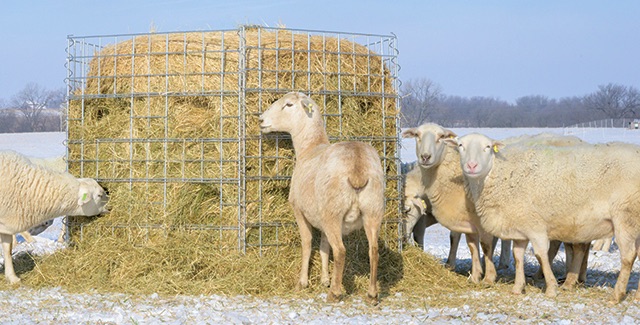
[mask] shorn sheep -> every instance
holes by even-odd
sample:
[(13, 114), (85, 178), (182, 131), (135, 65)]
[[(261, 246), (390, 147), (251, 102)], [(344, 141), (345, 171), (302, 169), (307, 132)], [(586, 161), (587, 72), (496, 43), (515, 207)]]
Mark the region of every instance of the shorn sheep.
[(371, 145), (360, 142), (343, 142), (330, 144), (323, 123), (320, 107), (309, 97), (301, 93), (291, 92), (274, 102), (260, 117), (260, 126), (262, 133), (285, 132), (291, 135), (296, 158), (291, 180), (289, 198), (300, 233), (302, 245), (302, 264), (298, 287), (303, 288), (307, 287), (312, 238), (312, 226), (321, 231), (320, 253), (322, 265), (321, 281), (324, 286), (329, 285), (328, 265), (330, 248), (334, 257), (334, 266), (327, 301), (332, 302), (339, 300), (342, 292), (342, 282), (346, 253), (342, 238), (353, 231), (364, 227), (369, 246), (370, 270), (370, 282), (367, 296), (370, 303), (377, 303), (378, 238), (384, 212), (384, 176), (378, 153)]
[[(550, 239), (566, 242), (584, 243), (609, 236), (614, 232), (621, 256), (621, 267), (613, 294), (613, 302), (620, 302), (625, 294), (632, 266), (639, 251), (637, 246), (640, 241), (640, 223), (638, 219), (640, 212), (640, 146), (618, 143), (599, 145), (583, 145), (568, 147), (531, 147), (507, 146), (502, 151), (503, 144), (480, 134), (469, 134), (451, 142), (456, 145), (460, 154), (460, 161), (468, 188), (484, 229), (497, 236), (514, 240), (514, 255), (516, 267), (516, 275), (513, 292), (519, 294), (523, 292), (525, 283), (524, 270), (524, 251), (528, 241), (532, 244), (536, 257), (540, 260), (546, 283), (546, 294), (554, 297), (557, 293), (557, 283), (551, 269), (547, 254)], [(640, 291), (636, 291), (635, 300), (640, 299)]]
[(78, 216), (93, 216), (106, 212), (106, 205), (108, 198), (104, 190), (95, 180), (86, 178), (77, 179), (69, 173), (56, 171), (47, 168), (33, 163), (26, 157), (13, 151), (2, 151), (0, 155), (0, 173), (3, 177), (0, 187), (0, 239), (2, 243), (5, 266), (5, 276), (8, 281), (13, 284), (20, 281), (14, 270), (11, 257), (13, 235), (27, 230), (46, 221), (63, 215)]
[[(464, 233), (467, 238), (467, 243), (472, 257), (471, 280), (475, 283), (479, 283), (483, 275), (478, 242), (481, 242), (484, 255), (485, 273), (484, 281), (488, 283), (496, 282), (497, 274), (493, 259), (494, 237), (483, 230), (480, 225), (480, 221), (475, 212), (472, 202), (466, 197), (462, 175), (457, 154), (445, 144), (444, 139), (456, 137), (455, 133), (436, 124), (427, 123), (418, 127), (405, 130), (401, 135), (405, 138), (416, 138), (416, 153), (421, 174), (424, 193), (430, 202), (432, 213), (440, 224), (454, 232)], [(504, 254), (504, 259), (508, 258), (508, 254)]]

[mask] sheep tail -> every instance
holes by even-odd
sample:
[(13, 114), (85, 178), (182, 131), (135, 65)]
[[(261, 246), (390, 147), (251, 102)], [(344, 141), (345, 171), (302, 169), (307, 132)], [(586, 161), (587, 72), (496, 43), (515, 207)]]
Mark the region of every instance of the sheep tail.
[(349, 175), (348, 180), (348, 181), (350, 185), (356, 192), (360, 192), (367, 185), (369, 181), (369, 178), (363, 173), (357, 173)]

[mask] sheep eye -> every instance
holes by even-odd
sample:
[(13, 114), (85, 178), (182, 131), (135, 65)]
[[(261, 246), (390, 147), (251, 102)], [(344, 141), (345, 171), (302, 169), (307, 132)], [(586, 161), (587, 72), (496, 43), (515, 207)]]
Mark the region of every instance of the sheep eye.
[(287, 107), (289, 107), (293, 106), (293, 103), (288, 102), (284, 105)]

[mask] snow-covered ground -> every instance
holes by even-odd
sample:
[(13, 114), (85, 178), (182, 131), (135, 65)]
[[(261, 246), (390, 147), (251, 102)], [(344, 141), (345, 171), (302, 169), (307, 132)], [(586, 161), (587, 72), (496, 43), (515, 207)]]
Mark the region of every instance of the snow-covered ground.
[[(93, 292), (73, 294), (59, 288), (37, 289), (23, 288), (0, 291), (0, 299), (4, 302), (0, 312), (0, 322), (5, 324), (46, 323), (66, 324), (85, 323), (181, 324), (186, 323), (208, 324), (221, 323), (247, 324), (254, 323), (288, 324), (299, 323), (319, 324), (332, 323), (387, 323), (410, 324), (433, 323), (497, 323), (556, 323), (560, 324), (583, 323), (640, 323), (640, 310), (630, 298), (616, 306), (586, 306), (579, 301), (574, 303), (561, 305), (539, 294), (516, 299), (521, 301), (515, 303), (534, 307), (533, 318), (527, 319), (501, 312), (500, 306), (492, 306), (487, 312), (475, 313), (464, 308), (433, 308), (409, 309), (385, 306), (384, 300), (378, 308), (372, 309), (356, 298), (355, 302), (326, 305), (322, 295), (315, 299), (297, 300), (276, 297), (269, 299), (242, 296), (230, 297), (216, 295), (191, 297), (187, 296), (161, 297), (157, 295), (135, 296), (120, 294), (101, 294)], [(524, 134), (536, 134), (544, 132), (575, 135), (588, 142), (595, 143), (621, 141), (640, 144), (640, 130), (559, 128), (541, 129), (524, 128), (514, 129), (456, 129), (452, 130), (460, 135), (476, 131), (497, 139)], [(0, 149), (12, 149), (32, 157), (51, 158), (65, 155), (65, 133), (25, 133), (21, 134), (0, 134)], [(609, 252), (592, 252), (589, 257), (588, 285), (612, 287), (619, 268), (619, 257), (615, 244)], [(20, 243), (13, 253), (27, 250), (36, 255), (50, 253), (65, 246), (55, 242), (60, 231), (60, 219), (54, 225), (38, 236), (33, 244)], [(425, 251), (445, 260), (449, 247), (448, 231), (443, 227), (436, 225), (429, 228), (425, 237)], [(403, 162), (415, 161), (415, 142), (411, 139), (403, 139), (401, 155)], [(464, 241), (458, 251), (458, 271), (470, 270), (470, 255)], [(638, 281), (639, 266), (637, 262), (628, 289), (635, 289)], [(537, 264), (529, 251), (528, 256), (528, 274), (537, 268)], [(403, 300), (402, 294), (384, 298), (390, 302)], [(559, 260), (564, 259), (564, 254), (559, 252)], [(514, 272), (512, 268), (502, 272)]]

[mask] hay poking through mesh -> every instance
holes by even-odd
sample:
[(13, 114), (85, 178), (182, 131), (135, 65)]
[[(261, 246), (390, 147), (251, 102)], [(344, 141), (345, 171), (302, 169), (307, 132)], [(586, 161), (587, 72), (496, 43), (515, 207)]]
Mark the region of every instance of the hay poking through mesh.
[[(284, 271), (270, 264), (284, 263), (298, 272), (300, 257), (293, 257), (299, 246), (299, 235), (288, 202), (289, 180), (295, 159), (290, 139), (286, 137), (263, 137), (260, 133), (258, 115), (285, 92), (294, 90), (309, 93), (323, 109), (327, 131), (332, 141), (359, 139), (369, 142), (379, 151), (387, 174), (385, 223), (381, 231), (382, 245), (391, 250), (398, 249), (399, 227), (398, 173), (396, 166), (398, 108), (393, 75), (388, 59), (355, 42), (323, 34), (315, 35), (276, 29), (248, 28), (242, 30), (138, 35), (101, 47), (85, 63), (89, 71), (81, 79), (84, 86), (73, 93), (69, 101), (68, 128), (68, 170), (76, 176), (97, 178), (110, 192), (110, 214), (99, 219), (71, 218), (73, 248), (43, 261), (41, 281), (57, 277), (60, 270), (48, 264), (50, 259), (69, 267), (65, 274), (75, 282), (66, 285), (88, 288), (94, 286), (107, 290), (159, 290), (166, 293), (232, 292), (256, 294), (265, 290), (261, 285), (290, 286), (296, 278), (281, 275)], [(225, 281), (243, 283), (233, 275), (240, 269), (253, 270), (264, 275), (253, 276), (239, 289), (224, 289)], [(369, 261), (366, 255), (347, 265), (347, 271)], [(367, 244), (363, 235), (350, 240)]]

